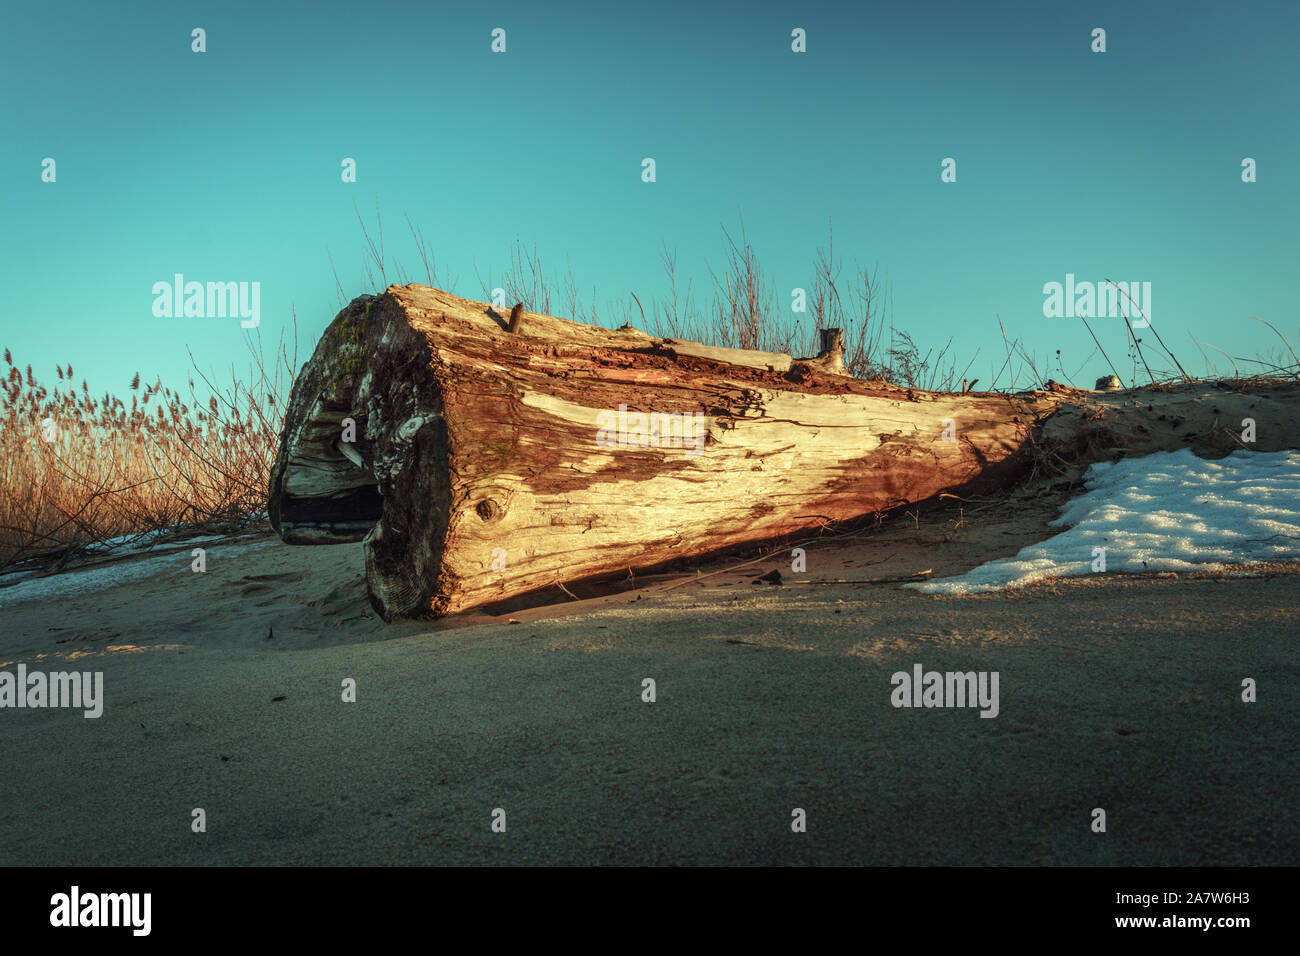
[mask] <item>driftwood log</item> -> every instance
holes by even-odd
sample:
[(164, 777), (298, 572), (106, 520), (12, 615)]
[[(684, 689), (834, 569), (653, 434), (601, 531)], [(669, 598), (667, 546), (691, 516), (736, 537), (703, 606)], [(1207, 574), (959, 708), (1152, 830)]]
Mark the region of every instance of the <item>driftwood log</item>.
[(950, 491), (957, 493), (1008, 482), (1024, 467), (1037, 426), (1056, 404), (1039, 395), (932, 394), (849, 377), (843, 371), (841, 334), (825, 330), (822, 355), (805, 359), (656, 338), (632, 327), (611, 330), (521, 310), (509, 314), (424, 286), (410, 285), (354, 300), (330, 324), (293, 387), (269, 495), (270, 520), (285, 542), (307, 544), (364, 540), (370, 599), (384, 617), (453, 612), (576, 581), (662, 566), (670, 562), (883, 511)]

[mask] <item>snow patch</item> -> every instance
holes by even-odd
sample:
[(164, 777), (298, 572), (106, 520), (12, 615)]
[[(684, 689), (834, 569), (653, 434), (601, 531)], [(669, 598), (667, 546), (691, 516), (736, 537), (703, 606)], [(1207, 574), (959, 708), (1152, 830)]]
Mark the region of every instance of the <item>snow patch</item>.
[[(187, 548), (170, 553), (139, 560), (125, 560), (101, 566), (63, 572), (43, 577), (26, 579), (7, 587), (0, 587), (0, 608), (30, 601), (46, 601), (109, 588), (138, 581), (163, 573), (191, 575), (191, 555)], [(268, 540), (219, 548), (222, 557), (279, 543), (278, 538)], [(211, 539), (206, 537), (183, 542), (187, 546), (196, 541)]]
[(1105, 548), (1106, 572), (1209, 570), (1237, 564), (1300, 559), (1300, 453), (1293, 451), (1261, 453), (1239, 450), (1216, 462), (1200, 459), (1185, 449), (1091, 465), (1084, 478), (1086, 491), (1065, 504), (1052, 524), (1070, 529), (1019, 552), (1016, 556), (987, 563), (961, 576), (905, 585), (925, 593), (970, 594), (1021, 586), (1046, 579), (1091, 574), (1095, 548)]

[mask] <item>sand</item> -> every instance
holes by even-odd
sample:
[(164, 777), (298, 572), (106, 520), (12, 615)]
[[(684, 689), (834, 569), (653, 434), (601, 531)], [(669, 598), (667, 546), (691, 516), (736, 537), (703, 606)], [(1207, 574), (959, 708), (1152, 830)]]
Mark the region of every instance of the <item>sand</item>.
[[(1300, 625), (1300, 564), (1256, 566), (1228, 574), (1094, 577), (972, 597), (924, 596), (896, 585), (827, 582), (962, 571), (1046, 537), (1062, 496), (1040, 486), (999, 500), (926, 507), (847, 537), (808, 544), (808, 572), (796, 575), (780, 554), (731, 571), (727, 562), (696, 565), (688, 575), (639, 580), (635, 589), (510, 612), (434, 622), (381, 623), (365, 600), (360, 545), (291, 549), (267, 533), (208, 542), (207, 572), (191, 572), (189, 548), (176, 545), (148, 575), (107, 588), (0, 607), (0, 666), (103, 671), (105, 711), (96, 721), (70, 710), (0, 710), (0, 863), (11, 865), (481, 864), (612, 864), (1293, 865), (1300, 861), (1295, 642)], [(999, 716), (985, 720), (973, 709), (893, 708), (891, 673), (928, 669), (999, 672)], [(1241, 681), (1257, 681), (1258, 703), (1241, 701)], [(807, 832), (791, 832), (793, 809), (806, 810)], [(1089, 829), (1096, 807), (1107, 811), (1106, 833)], [(206, 811), (206, 833), (191, 832), (193, 808)], [(356, 703), (340, 700), (343, 680), (356, 680)], [(656, 702), (642, 702), (643, 678), (656, 681)], [(493, 809), (505, 809), (506, 832), (491, 831)], [(775, 568), (786, 584), (752, 583)]]

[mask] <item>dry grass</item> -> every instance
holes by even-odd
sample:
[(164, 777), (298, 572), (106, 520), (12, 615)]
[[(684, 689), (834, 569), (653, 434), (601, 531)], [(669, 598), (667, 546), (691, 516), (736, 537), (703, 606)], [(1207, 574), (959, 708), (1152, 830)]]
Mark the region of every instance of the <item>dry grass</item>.
[[(677, 275), (677, 253), (665, 246), (661, 253), (667, 294), (644, 301), (632, 290), (624, 302), (599, 312), (594, 289), (588, 306), (568, 265), (559, 284), (552, 284), (535, 245), (530, 249), (517, 239), (509, 251), (507, 267), (498, 275), (476, 271), (483, 301), (491, 301), (493, 289), (502, 289), (504, 306), (522, 301), (526, 310), (611, 327), (628, 323), (657, 336), (691, 340), (714, 346), (779, 352), (798, 357), (816, 356), (820, 347), (820, 329), (838, 328), (844, 330), (845, 366), (852, 376), (930, 390), (958, 391), (979, 352), (959, 371), (950, 340), (938, 349), (922, 350), (906, 332), (894, 328), (892, 290), (877, 268), (856, 264), (846, 277), (844, 262), (835, 256), (833, 228), (829, 222), (827, 244), (817, 251), (801, 312), (793, 311), (793, 298), (778, 291), (772, 276), (763, 269), (741, 219), (739, 238), (723, 228), (723, 260), (719, 268), (709, 267), (710, 286), (701, 297), (690, 281), (683, 287)], [(380, 210), (376, 208), (374, 229), (357, 213), (365, 244), (360, 291), (381, 293), (392, 277), (403, 283), (410, 280), (400, 261), (388, 259)], [(421, 232), (406, 219), (428, 284), (455, 293), (455, 284), (439, 274)], [(340, 308), (346, 300), (337, 268), (334, 273)]]
[(284, 406), (296, 364), (283, 341), (268, 363), (264, 358), (260, 337), (248, 337), (252, 368), (244, 378), (231, 371), (231, 386), (221, 389), (195, 365), (194, 371), (208, 388), (206, 403), (198, 395), (192, 377), (185, 396), (156, 382), (142, 385), (138, 372), (129, 384), (130, 405), (115, 395), (92, 396), (84, 379), (77, 388), (72, 365), (57, 368), (51, 386), (37, 377), (30, 365), (20, 369), (6, 348), (7, 377), (0, 384), (0, 568), (37, 557), (61, 566), (90, 544), (161, 529), (208, 526), (246, 517), (264, 509), (270, 467), (277, 449)]

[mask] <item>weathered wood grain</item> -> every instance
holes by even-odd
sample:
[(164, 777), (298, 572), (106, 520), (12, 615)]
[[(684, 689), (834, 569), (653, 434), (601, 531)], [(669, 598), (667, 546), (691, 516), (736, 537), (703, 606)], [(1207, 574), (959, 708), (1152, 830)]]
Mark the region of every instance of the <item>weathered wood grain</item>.
[[(1006, 480), (1025, 463), (1025, 451), (1038, 423), (1055, 405), (1041, 397), (928, 393), (849, 378), (842, 371), (842, 337), (825, 335), (827, 351), (816, 360), (655, 338), (637, 329), (611, 330), (524, 311), (511, 334), (507, 318), (488, 306), (413, 284), (355, 300), (329, 326), (294, 387), (270, 491), (271, 521), (287, 543), (364, 540), (371, 599), (386, 618), (419, 613), (443, 614), (588, 577), (643, 568), (889, 509), (953, 490)], [(652, 413), (663, 427), (699, 420), (699, 445), (675, 431), (678, 444), (637, 431), (635, 413)], [(356, 442), (340, 442), (346, 418), (356, 422)], [(620, 422), (629, 426), (622, 445), (610, 442)]]

